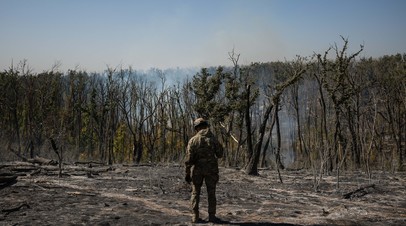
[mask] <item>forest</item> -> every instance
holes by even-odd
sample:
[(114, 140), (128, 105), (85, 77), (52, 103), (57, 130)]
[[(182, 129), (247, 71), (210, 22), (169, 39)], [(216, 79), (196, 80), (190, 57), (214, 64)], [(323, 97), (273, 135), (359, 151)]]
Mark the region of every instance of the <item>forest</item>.
[(360, 57), (364, 47), (360, 46), (356, 52), (349, 52), (349, 40), (342, 38), (338, 44), (333, 45), (324, 52), (305, 57), (299, 56), (291, 60), (241, 65), (239, 61), (240, 54), (232, 50), (228, 55), (233, 66), (205, 68), (177, 83), (170, 83), (163, 70), (155, 69), (158, 80), (153, 80), (131, 67), (108, 68), (102, 73), (91, 73), (81, 70), (69, 70), (65, 72), (54, 70), (32, 73), (25, 60), (0, 73), (0, 162), (34, 158), (40, 156), (68, 163), (83, 161), (92, 161), (108, 164), (177, 163), (182, 164), (188, 140), (194, 135), (193, 120), (199, 116), (209, 119), (213, 132), (218, 136), (226, 151), (221, 165), (227, 167), (240, 167), (249, 175), (258, 175), (258, 168), (287, 169), (308, 169), (314, 172), (316, 187), (324, 174), (334, 172), (338, 175), (344, 170), (361, 170), (371, 176), (371, 170), (400, 171), (405, 170), (406, 141), (406, 54), (387, 55), (377, 58)]

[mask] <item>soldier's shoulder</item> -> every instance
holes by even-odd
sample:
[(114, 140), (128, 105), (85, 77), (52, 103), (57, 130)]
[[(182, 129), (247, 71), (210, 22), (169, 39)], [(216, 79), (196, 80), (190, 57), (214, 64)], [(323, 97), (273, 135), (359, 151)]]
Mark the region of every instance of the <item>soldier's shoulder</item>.
[(189, 141), (189, 143), (194, 143), (199, 141), (201, 137), (201, 135), (199, 134), (197, 134), (193, 136)]

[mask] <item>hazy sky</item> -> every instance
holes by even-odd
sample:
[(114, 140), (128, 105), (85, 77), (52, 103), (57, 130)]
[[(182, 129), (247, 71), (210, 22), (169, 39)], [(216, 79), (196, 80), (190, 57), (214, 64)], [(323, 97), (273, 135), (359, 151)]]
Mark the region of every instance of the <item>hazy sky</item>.
[(387, 54), (406, 53), (406, 0), (127, 0), (0, 0), (0, 70), (8, 69), (13, 61), (16, 64), (26, 58), (30, 67), (36, 72), (50, 69), (57, 62), (61, 63), (60, 71), (76, 68), (89, 71), (100, 71), (120, 65), (126, 67), (130, 65), (136, 69), (180, 67), (196, 67), (230, 65), (228, 54), (233, 48), (241, 54), (240, 63), (292, 60), (296, 55), (309, 56), (314, 52), (321, 53), (334, 43), (341, 44), (340, 34), (349, 39), (350, 51), (358, 50), (360, 44), (365, 44), (365, 51), (360, 55), (377, 57)]

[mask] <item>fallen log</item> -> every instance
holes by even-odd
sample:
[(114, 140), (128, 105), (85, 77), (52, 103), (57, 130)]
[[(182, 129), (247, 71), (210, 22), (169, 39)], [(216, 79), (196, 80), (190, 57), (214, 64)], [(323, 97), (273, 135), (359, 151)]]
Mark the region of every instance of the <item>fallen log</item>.
[(38, 169), (26, 175), (28, 176), (32, 176), (37, 175), (41, 173), (41, 169)]
[(38, 169), (38, 167), (34, 166), (19, 166), (17, 165), (11, 168), (9, 168), (9, 172), (10, 171), (21, 173), (29, 172), (34, 171)]
[(58, 164), (58, 162), (54, 160), (50, 159), (47, 159), (42, 157), (36, 156), (35, 158), (31, 159), (27, 159), (26, 161), (34, 164), (45, 165), (52, 165), (54, 166)]
[(13, 174), (7, 173), (0, 173), (0, 189), (4, 188), (13, 184), (17, 182), (17, 180), (18, 176)]
[(22, 155), (13, 149), (11, 148), (9, 148), (12, 153), (13, 153), (18, 157), (25, 162), (28, 162), (33, 164), (46, 165), (57, 165), (58, 163), (59, 162), (51, 159), (47, 159), (42, 157), (37, 156), (33, 158), (27, 158)]
[(9, 173), (0, 173), (0, 183), (6, 183), (14, 181), (17, 179), (17, 176), (13, 174)]
[(90, 165), (88, 166), (92, 165), (96, 165), (101, 166), (105, 165), (105, 164), (101, 162), (91, 161), (78, 161), (73, 163), (75, 164), (73, 165)]
[(343, 197), (345, 199), (349, 199), (358, 198), (366, 195), (372, 192), (372, 189), (375, 189), (375, 184), (371, 184), (357, 189), (351, 192), (344, 194)]

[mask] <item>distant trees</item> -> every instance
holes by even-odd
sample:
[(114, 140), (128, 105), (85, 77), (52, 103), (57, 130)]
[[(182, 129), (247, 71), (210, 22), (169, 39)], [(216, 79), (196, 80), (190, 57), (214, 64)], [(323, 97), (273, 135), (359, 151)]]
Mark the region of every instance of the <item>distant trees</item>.
[[(255, 157), (252, 162), (247, 169), (247, 174), (258, 174), (257, 169), (259, 159), (261, 153), (264, 136), (265, 136), (268, 119), (272, 116), (272, 121), (270, 125), (269, 130), (270, 136), (272, 136), (274, 125), (276, 125), (276, 138), (277, 144), (275, 153), (275, 162), (278, 173), (280, 168), (284, 169), (281, 159), (281, 139), (282, 141), (281, 132), (281, 126), (279, 114), (282, 99), (282, 96), (286, 94), (286, 90), (297, 84), (300, 80), (305, 72), (307, 68), (305, 60), (299, 56), (296, 60), (285, 64), (283, 72), (280, 74), (283, 76), (276, 76), (272, 83), (268, 84), (268, 86), (265, 92), (267, 93), (267, 98), (269, 98), (269, 103), (265, 108), (264, 118), (263, 119), (259, 129), (259, 138), (256, 144), (255, 149)], [(279, 178), (282, 183), (282, 180), (279, 173)]]
[[(313, 98), (307, 98), (303, 103), (306, 110), (302, 116), (305, 122), (304, 126), (301, 130), (305, 149), (311, 151), (302, 156), (300, 161), (307, 161), (305, 156), (310, 155), (313, 169), (318, 172), (319, 178), (315, 178), (315, 185), (317, 190), (323, 174), (335, 171), (337, 175), (337, 186), (339, 186), (340, 169), (358, 169), (363, 168), (368, 171), (372, 161), (382, 169), (401, 169), (402, 164), (398, 163), (404, 161), (399, 153), (404, 153), (405, 144), (396, 146), (396, 137), (405, 137), (405, 133), (395, 135), (390, 131), (399, 131), (401, 126), (404, 131), (405, 118), (398, 116), (405, 113), (405, 109), (392, 101), (399, 100), (398, 94), (404, 95), (405, 73), (399, 69), (405, 66), (404, 56), (400, 55), (394, 56), (385, 56), (379, 59), (355, 59), (363, 49), (362, 45), (356, 53), (348, 54), (348, 40), (343, 38), (343, 44), (341, 48), (336, 45), (330, 48), (323, 54), (316, 54), (306, 79), (306, 85)], [(397, 94), (392, 93), (390, 99), (386, 99), (384, 104), (378, 104), (385, 95), (376, 94), (382, 90), (389, 90), (388, 87), (383, 88), (382, 83), (388, 79), (395, 84), (404, 84), (390, 88), (396, 90)], [(395, 110), (398, 120), (395, 122), (388, 119)], [(309, 87), (314, 87), (317, 92), (311, 91)], [(391, 65), (387, 62), (389, 58), (393, 60)], [(333, 57), (329, 56), (330, 51), (334, 52)], [(391, 77), (394, 73), (400, 76)], [(377, 62), (382, 63), (378, 67)], [(403, 90), (399, 87), (403, 85)]]
[[(277, 145), (275, 155), (275, 159), (278, 169), (283, 167), (280, 159), (281, 137), (278, 113), (280, 110), (280, 105), (281, 97), (288, 87), (298, 82), (305, 72), (306, 67), (302, 58), (298, 58), (297, 62), (284, 64), (280, 64), (280, 72), (275, 74), (269, 73), (272, 66), (268, 64), (254, 64), (242, 67), (238, 64), (239, 56), (233, 50), (230, 54), (230, 60), (233, 62), (234, 66), (230, 72), (224, 74), (221, 67), (217, 69), (216, 74), (212, 75), (207, 72), (207, 69), (203, 69), (201, 73), (195, 76), (190, 87), (196, 98), (195, 108), (199, 115), (208, 118), (215, 119), (226, 135), (223, 139), (227, 145), (228, 149), (235, 147), (235, 145), (229, 145), (230, 138), (237, 143), (236, 147), (237, 151), (233, 154), (238, 154), (238, 150), (243, 147), (245, 151), (244, 165), (246, 173), (252, 175), (257, 175), (261, 152), (266, 157), (266, 149), (263, 151), (263, 142), (266, 133), (270, 134), (268, 138), (271, 139), (273, 127), (276, 123), (277, 139)], [(259, 88), (261, 84), (265, 84), (264, 91), (265, 104), (261, 106), (258, 105), (260, 96)], [(266, 80), (257, 80), (260, 76), (271, 77)], [(269, 140), (268, 141), (264, 147), (269, 147)], [(229, 151), (228, 156), (234, 152)], [(227, 158), (229, 162), (234, 159)], [(271, 123), (267, 122), (272, 118)]]
[[(355, 58), (363, 50), (363, 46), (356, 53), (348, 55), (347, 51), (348, 47), (348, 40), (343, 38), (344, 43), (341, 50), (337, 45), (328, 49), (323, 55), (317, 54), (317, 67), (319, 68), (314, 75), (327, 94), (332, 105), (334, 125), (332, 129), (333, 133), (332, 139), (330, 139), (327, 130), (324, 128), (328, 152), (324, 156), (325, 159), (323, 161), (328, 163), (328, 169), (331, 173), (335, 165), (338, 179), (342, 164), (346, 161), (348, 150), (351, 149), (354, 164), (359, 167), (360, 162), (359, 141), (357, 130), (358, 126), (359, 102), (359, 98), (358, 94), (361, 90), (359, 81), (352, 69)], [(330, 50), (334, 50), (336, 58), (332, 60), (327, 58)], [(327, 127), (326, 119), (327, 115), (323, 113), (323, 126)], [(323, 112), (327, 112), (325, 103), (322, 103)], [(322, 96), (323, 90), (320, 90)], [(323, 102), (325, 100), (323, 95)]]
[(187, 142), (194, 133), (192, 123), (196, 117), (205, 117), (210, 120), (213, 130), (226, 148), (223, 165), (244, 168), (246, 173), (256, 175), (259, 167), (284, 168), (290, 157), (295, 159), (291, 167), (310, 168), (315, 172), (315, 186), (320, 183), (323, 175), (334, 172), (339, 176), (340, 170), (351, 169), (363, 169), (370, 173), (372, 169), (391, 170), (404, 170), (406, 154), (406, 72), (405, 53), (377, 58), (358, 58), (363, 47), (354, 53), (348, 53), (349, 41), (343, 38), (342, 45), (334, 45), (322, 54), (316, 54), (310, 58), (299, 57), (287, 62), (254, 63), (247, 65), (239, 65), (239, 55), (232, 51), (229, 55), (233, 67), (204, 68), (182, 82), (168, 84), (165, 72), (155, 69), (150, 71), (156, 79), (152, 80), (143, 72), (136, 71), (131, 68), (109, 68), (103, 73), (88, 73), (84, 71), (70, 70), (65, 73), (54, 71), (46, 71), (36, 74), (31, 72), (25, 62), (0, 73), (0, 144), (0, 160), (15, 158), (13, 153), (31, 158), (37, 155), (55, 157), (48, 141), (53, 138), (64, 151), (64, 161), (96, 160), (106, 163), (178, 162), (182, 160)]
[(22, 88), (20, 83), (19, 78), (20, 71), (15, 70), (12, 66), (8, 71), (0, 74), (1, 94), (1, 102), (0, 106), (1, 110), (1, 124), (3, 139), (9, 140), (13, 140), (16, 142), (18, 154), (22, 153), (21, 152), (21, 130), (20, 121), (22, 111), (20, 107)]
[[(379, 59), (371, 59), (362, 61), (360, 72), (368, 75), (369, 88), (366, 92), (369, 94), (370, 102), (375, 104), (375, 106), (370, 106), (368, 110), (377, 111), (378, 117), (374, 125), (377, 140), (374, 140), (374, 146), (377, 153), (372, 156), (376, 161), (378, 156), (382, 157), (380, 166), (383, 168), (390, 168), (391, 170), (404, 169), (405, 165), (404, 160), (406, 152), (405, 142), (406, 144), (406, 100), (405, 96), (406, 88), (406, 55), (397, 54), (392, 56), (385, 56)], [(370, 117), (366, 119), (369, 124), (374, 120)], [(369, 67), (364, 66), (368, 62)]]

